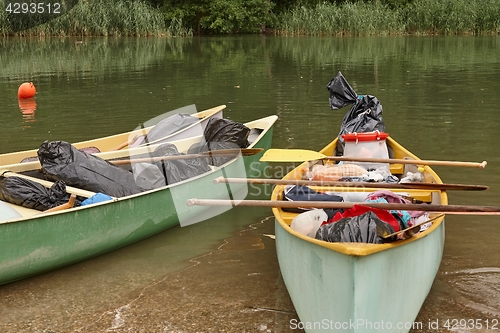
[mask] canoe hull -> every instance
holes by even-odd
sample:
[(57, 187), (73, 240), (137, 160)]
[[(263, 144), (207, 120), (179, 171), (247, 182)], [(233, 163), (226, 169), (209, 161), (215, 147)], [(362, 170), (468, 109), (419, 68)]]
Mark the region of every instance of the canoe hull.
[[(258, 161), (262, 153), (251, 156), (241, 157), (210, 173), (180, 182), (170, 186), (86, 207), (80, 207), (69, 210), (36, 216), (27, 219), (8, 221), (0, 224), (0, 284), (8, 283), (91, 258), (131, 244), (178, 225), (180, 217), (184, 220), (195, 219), (199, 221), (207, 218), (205, 214), (208, 208), (204, 207), (190, 207), (185, 204), (186, 200), (194, 196), (210, 198), (226, 198), (234, 192), (245, 192), (245, 186), (240, 185), (229, 188), (219, 185), (214, 185), (213, 180), (218, 177), (228, 175), (241, 175), (242, 169), (251, 170), (248, 175), (259, 176), (267, 164)], [(264, 131), (259, 140), (251, 147), (268, 149), (271, 145), (273, 130), (272, 126), (277, 118), (272, 115), (271, 126)]]
[[(444, 243), (444, 222), (438, 225), (436, 230), (426, 236), (408, 244), (372, 254), (368, 256), (348, 256), (300, 239), (284, 229), (280, 223), (276, 222), (276, 246), (279, 263), (284, 281), (300, 319), (300, 323), (291, 323), (291, 327), (298, 324), (308, 332), (342, 331), (354, 333), (371, 332), (378, 327), (385, 332), (408, 332), (412, 327), (414, 320), (430, 290), (441, 261)], [(402, 298), (408, 300), (404, 303), (398, 302)]]

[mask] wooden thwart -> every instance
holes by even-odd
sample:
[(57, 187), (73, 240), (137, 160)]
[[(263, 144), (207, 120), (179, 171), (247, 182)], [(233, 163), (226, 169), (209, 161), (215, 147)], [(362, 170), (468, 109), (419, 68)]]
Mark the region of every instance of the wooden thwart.
[(421, 204), (408, 204), (386, 203), (364, 202), (335, 202), (313, 201), (293, 201), (259, 200), (230, 200), (208, 199), (198, 199), (194, 198), (187, 200), (186, 204), (189, 206), (197, 205), (204, 206), (242, 206), (265, 207), (288, 208), (323, 208), (346, 209), (351, 208), (355, 205), (359, 205), (388, 210), (404, 210), (433, 212), (437, 212), (449, 214), (467, 214), (490, 215), (500, 215), (500, 207), (494, 206), (453, 205)]
[(427, 183), (414, 182), (412, 183), (387, 183), (365, 182), (344, 182), (322, 181), (296, 180), (270, 179), (261, 179), (229, 178), (219, 177), (214, 180), (214, 183), (237, 183), (260, 184), (283, 185), (296, 185), (313, 186), (336, 187), (376, 188), (387, 189), (404, 189), (427, 190), (438, 190), (442, 191), (451, 190), (464, 190), (477, 191), (488, 190), (489, 186), (479, 185), (455, 184)]
[(324, 159), (339, 161), (350, 162), (386, 163), (414, 164), (415, 165), (442, 166), (449, 166), (472, 167), (484, 169), (487, 164), (486, 160), (480, 163), (472, 162), (448, 161), (422, 160), (400, 159), (369, 158), (359, 157), (331, 156), (327, 156), (321, 153), (312, 150), (296, 149), (268, 149), (261, 158), (260, 161), (275, 162), (300, 162)]

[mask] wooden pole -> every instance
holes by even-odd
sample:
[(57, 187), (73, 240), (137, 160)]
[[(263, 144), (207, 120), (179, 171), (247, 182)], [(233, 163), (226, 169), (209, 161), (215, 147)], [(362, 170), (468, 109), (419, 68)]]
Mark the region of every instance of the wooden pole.
[(135, 163), (152, 163), (162, 161), (177, 160), (198, 158), (203, 157), (211, 157), (232, 156), (236, 157), (241, 154), (243, 156), (250, 156), (258, 153), (264, 150), (262, 148), (244, 148), (240, 149), (225, 149), (208, 151), (195, 154), (186, 154), (165, 156), (144, 158), (131, 159), (121, 160), (109, 160), (110, 163), (117, 165), (121, 165)]
[(477, 191), (488, 190), (489, 186), (479, 185), (453, 184), (413, 182), (411, 183), (388, 183), (366, 182), (344, 182), (322, 181), (297, 180), (271, 179), (259, 179), (255, 178), (251, 179), (239, 178), (229, 178), (219, 177), (214, 180), (214, 184), (223, 183), (236, 183), (261, 184), (282, 185), (313, 186), (336, 187), (374, 188), (389, 189), (407, 189), (430, 190), (438, 190), (442, 191), (451, 190), (464, 190)]
[(324, 159), (334, 160), (337, 161), (362, 162), (385, 163), (398, 164), (396, 163), (403, 164), (423, 165), (434, 166), (448, 166), (471, 167), (483, 169), (487, 166), (487, 160), (480, 163), (474, 162), (447, 161), (425, 160), (396, 159), (370, 158), (355, 157), (333, 156), (328, 156)]
[(414, 164), (415, 165), (442, 166), (450, 166), (473, 167), (483, 169), (487, 164), (486, 160), (480, 163), (472, 162), (448, 161), (423, 160), (417, 159), (416, 160), (410, 159), (397, 159), (375, 158), (357, 157), (335, 156), (327, 156), (321, 153), (312, 150), (298, 149), (268, 149), (261, 158), (260, 161), (277, 162), (301, 162), (326, 159), (330, 160), (352, 162), (386, 163)]
[(204, 206), (244, 206), (263, 207), (286, 208), (323, 208), (346, 209), (351, 208), (355, 205), (359, 205), (388, 210), (403, 210), (435, 212), (450, 214), (462, 214), (466, 213), (471, 214), (496, 215), (500, 215), (500, 207), (494, 206), (453, 205), (421, 204), (408, 204), (386, 203), (362, 202), (335, 202), (313, 201), (294, 201), (260, 200), (238, 200), (198, 199), (194, 198), (187, 200), (186, 204), (189, 206), (197, 205)]
[(420, 231), (422, 225), (424, 225), (428, 223), (432, 223), (436, 220), (444, 216), (444, 214), (439, 214), (439, 215), (429, 219), (425, 221), (415, 225), (399, 231), (387, 235), (383, 235), (382, 238), (387, 239), (396, 236), (400, 239), (407, 239), (411, 237), (415, 234)]
[(110, 150), (115, 151), (120, 150), (128, 146), (136, 141), (139, 137), (138, 135), (135, 135), (132, 139), (128, 140)]

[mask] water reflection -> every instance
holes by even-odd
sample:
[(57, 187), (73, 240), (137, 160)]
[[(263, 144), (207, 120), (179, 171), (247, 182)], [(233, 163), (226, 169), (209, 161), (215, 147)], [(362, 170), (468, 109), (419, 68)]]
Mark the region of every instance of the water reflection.
[(18, 102), (19, 108), (22, 114), (23, 121), (26, 123), (31, 123), (35, 122), (35, 113), (37, 105), (36, 100), (33, 98), (29, 98), (27, 99), (18, 99)]

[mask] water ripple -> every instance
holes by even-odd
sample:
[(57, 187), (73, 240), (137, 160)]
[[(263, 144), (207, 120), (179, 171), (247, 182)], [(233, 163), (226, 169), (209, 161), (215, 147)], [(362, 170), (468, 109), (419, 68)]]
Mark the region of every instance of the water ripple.
[(484, 315), (493, 315), (498, 318), (500, 315), (500, 268), (496, 267), (481, 267), (456, 271), (446, 273), (450, 278), (451, 283), (458, 294), (464, 306), (477, 311)]

